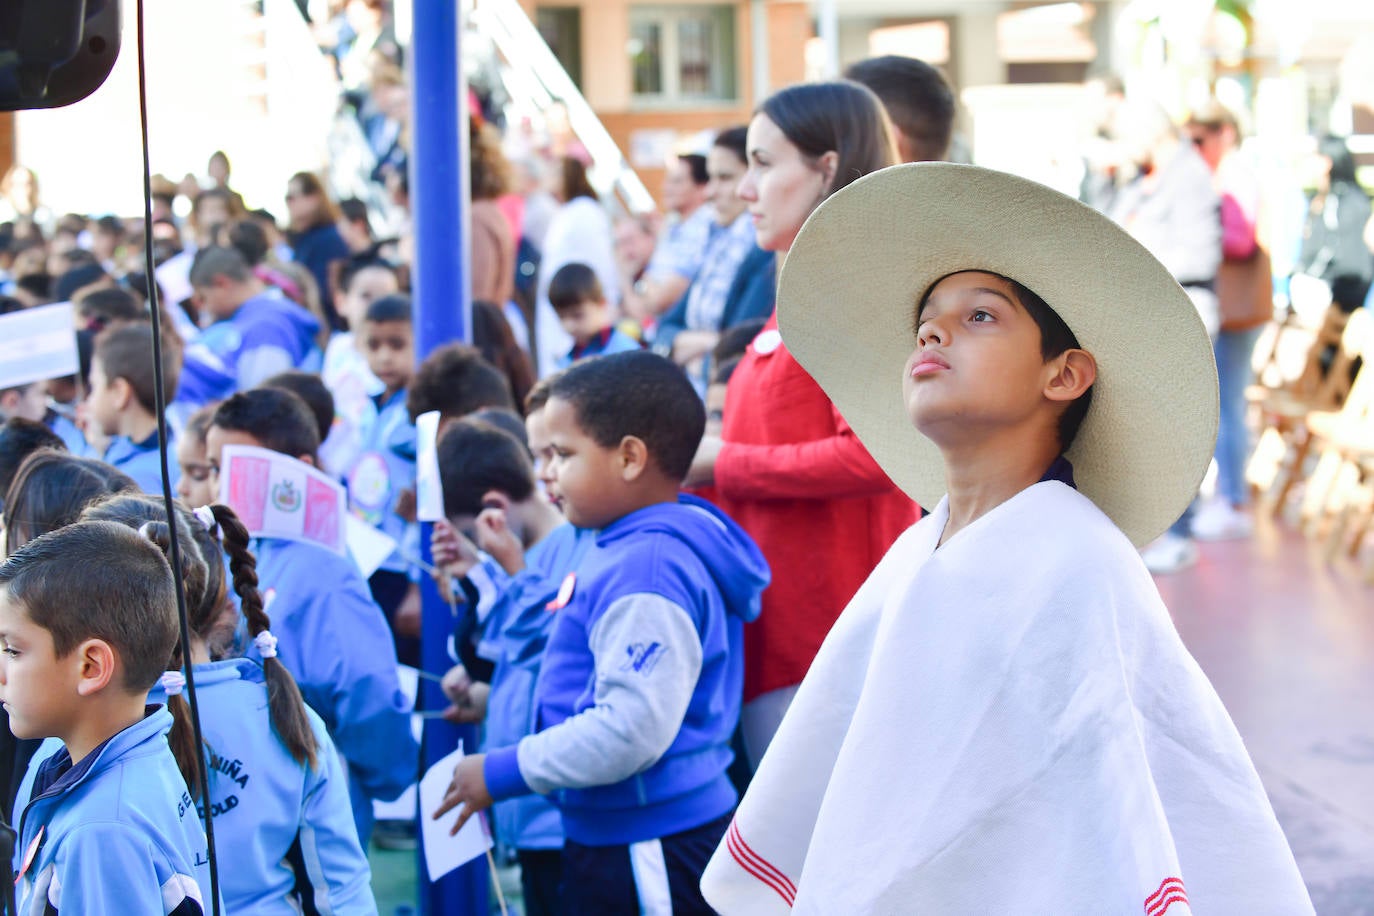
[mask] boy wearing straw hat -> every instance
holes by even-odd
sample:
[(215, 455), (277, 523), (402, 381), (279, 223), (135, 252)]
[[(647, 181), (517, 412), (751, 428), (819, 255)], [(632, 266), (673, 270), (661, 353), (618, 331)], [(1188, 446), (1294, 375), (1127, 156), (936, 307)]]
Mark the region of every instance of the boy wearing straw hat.
[[(722, 913), (1146, 913), (1310, 914), (1312, 906), (1268, 800), (1227, 712), (1179, 638), (1135, 547), (1165, 530), (1191, 500), (1211, 456), (1217, 421), (1216, 376), (1207, 335), (1190, 300), (1157, 261), (1114, 224), (1079, 203), (1030, 181), (968, 166), (922, 163), (876, 172), (833, 196), (812, 215), (788, 256), (779, 291), (779, 325), (788, 347), (828, 394), (889, 476), (932, 513), (901, 537), (850, 604), (826, 640), (701, 882), (706, 899)], [(835, 334), (836, 303), (843, 303), (847, 334)]]

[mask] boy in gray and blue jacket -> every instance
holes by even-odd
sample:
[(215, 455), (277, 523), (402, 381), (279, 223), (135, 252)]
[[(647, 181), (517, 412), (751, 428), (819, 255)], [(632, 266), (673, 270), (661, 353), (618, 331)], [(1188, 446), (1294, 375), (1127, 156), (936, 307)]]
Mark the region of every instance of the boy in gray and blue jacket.
[(678, 493), (704, 430), (705, 412), (688, 379), (666, 359), (644, 352), (601, 357), (573, 367), (553, 382), (544, 417), (554, 456), (552, 471), (569, 523), (599, 530), (595, 545), (549, 607), (556, 615), (536, 689), (536, 733), (508, 747), (462, 760), (437, 815), (463, 805), (460, 822), (497, 800), (538, 792), (550, 796), (561, 809), (567, 839), (564, 851), (564, 906), (567, 914), (655, 911), (670, 906), (674, 913), (711, 913), (697, 889), (701, 872), (738, 799), (726, 773), (741, 701), (743, 624), (756, 617), (769, 570), (759, 550), (742, 530), (709, 504)]
[(177, 641), (178, 623), (171, 571), (159, 548), (134, 530), (111, 522), (80, 522), (28, 542), (0, 565), (0, 690), (15, 736), (29, 738), (57, 737), (65, 746), (38, 770), (32, 799), (21, 813), (15, 863), (20, 913), (136, 913), (196, 916), (210, 910), (207, 845), (194, 805), (165, 737), (173, 722), (165, 707), (144, 705), (148, 692), (166, 668)]

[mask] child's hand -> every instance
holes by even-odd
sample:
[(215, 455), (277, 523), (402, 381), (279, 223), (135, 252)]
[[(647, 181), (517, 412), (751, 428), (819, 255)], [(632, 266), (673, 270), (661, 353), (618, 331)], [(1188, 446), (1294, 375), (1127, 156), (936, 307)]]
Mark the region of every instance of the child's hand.
[(442, 717), (447, 721), (457, 724), (479, 724), (484, 720), (490, 691), (490, 685), (472, 680), (462, 665), (456, 665), (445, 674), (441, 681), (441, 689), (451, 705), (442, 712)]
[(440, 806), (431, 817), (436, 820), (456, 807), (463, 806), (458, 818), (449, 834), (455, 836), (472, 815), (491, 806), (494, 802), (486, 786), (484, 771), (484, 753), (462, 758), (455, 769), (451, 784), (444, 797)]
[(394, 624), (397, 635), (417, 638), (421, 635), (422, 607), (420, 591), (418, 585), (412, 581), (409, 586), (406, 593), (395, 612)]
[[(479, 561), (478, 548), (474, 545), (446, 520), (435, 521), (431, 541), (431, 551), (434, 565), (440, 570), (444, 578), (465, 576)], [(445, 587), (445, 583), (441, 580), (441, 587)]]
[(477, 546), (495, 559), (509, 575), (515, 575), (525, 567), (523, 543), (510, 531), (505, 511), (500, 508), (487, 508), (478, 515), (476, 521)]
[(394, 513), (408, 523), (414, 523), (416, 519), (417, 502), (415, 489), (411, 487), (403, 490), (398, 494)]

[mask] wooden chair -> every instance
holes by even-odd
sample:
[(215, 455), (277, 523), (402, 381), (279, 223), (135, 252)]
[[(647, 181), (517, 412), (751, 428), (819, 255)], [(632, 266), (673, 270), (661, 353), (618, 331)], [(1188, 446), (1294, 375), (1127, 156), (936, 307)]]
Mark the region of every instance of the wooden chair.
[(1260, 418), (1260, 440), (1245, 470), (1248, 481), (1267, 497), (1271, 511), (1277, 517), (1286, 506), (1293, 487), (1303, 478), (1312, 443), (1307, 419), (1312, 414), (1339, 411), (1351, 390), (1353, 365), (1369, 332), (1369, 313), (1359, 309), (1353, 317), (1331, 308), (1308, 349), (1302, 370), (1290, 384), (1277, 389), (1255, 385), (1246, 394)]

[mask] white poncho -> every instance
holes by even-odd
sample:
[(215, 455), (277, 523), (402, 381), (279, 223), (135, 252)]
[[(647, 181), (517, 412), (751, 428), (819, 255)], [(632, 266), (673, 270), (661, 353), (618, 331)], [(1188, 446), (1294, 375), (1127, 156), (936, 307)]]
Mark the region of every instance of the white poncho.
[(1058, 481), (1026, 489), (935, 549), (948, 517), (946, 502), (899, 539), (844, 612), (820, 650), (701, 884), (706, 897), (723, 914), (1054, 914), (1231, 914), (1291, 916), (1313, 912), (1302, 879), (1241, 739), (1208, 680), (1183, 645), (1142, 562), (1124, 535), (1085, 497)]

